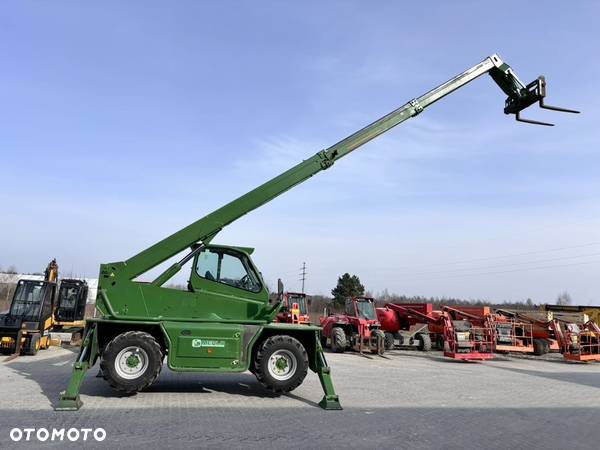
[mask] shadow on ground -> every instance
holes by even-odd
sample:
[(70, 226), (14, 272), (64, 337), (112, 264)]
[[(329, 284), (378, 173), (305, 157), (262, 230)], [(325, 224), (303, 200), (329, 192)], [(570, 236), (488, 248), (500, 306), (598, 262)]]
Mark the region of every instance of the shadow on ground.
[[(530, 370), (496, 366), (497, 369), (508, 371), (522, 375), (532, 376), (559, 381), (566, 382), (589, 387), (600, 388), (600, 371), (594, 372), (550, 372), (546, 371)], [(598, 402), (593, 403), (598, 405)]]
[[(264, 388), (251, 373), (218, 374), (198, 373), (179, 373), (171, 372), (165, 364), (157, 381), (143, 392), (164, 393), (180, 393), (209, 394), (213, 392), (218, 392), (249, 397), (266, 398), (273, 398), (278, 397)], [(17, 358), (6, 365), (26, 379), (34, 381), (41, 389), (42, 394), (46, 397), (52, 407), (56, 406), (61, 392), (65, 390), (69, 382), (72, 370), (72, 365), (78, 353), (61, 353), (59, 355), (38, 360), (25, 359)], [(108, 398), (121, 397), (125, 396), (113, 390), (103, 378), (98, 376), (100, 371), (98, 363), (88, 371), (80, 392), (83, 395)], [(291, 394), (290, 397), (314, 406), (313, 402)]]

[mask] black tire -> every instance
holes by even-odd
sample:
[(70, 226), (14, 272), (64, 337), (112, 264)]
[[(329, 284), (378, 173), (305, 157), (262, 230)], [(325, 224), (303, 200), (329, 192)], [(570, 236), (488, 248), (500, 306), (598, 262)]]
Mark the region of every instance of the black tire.
[(30, 355), (33, 356), (37, 354), (39, 349), (40, 349), (40, 335), (38, 334), (33, 334), (26, 342), (26, 347), (24, 352), (26, 355)]
[(533, 342), (534, 351), (534, 355), (539, 356), (541, 356), (549, 352), (549, 344), (543, 339), (534, 339)]
[[(102, 353), (100, 367), (103, 377), (113, 389), (126, 394), (133, 394), (150, 386), (158, 377), (162, 368), (163, 356), (161, 346), (152, 335), (139, 331), (128, 331), (117, 336), (107, 344)], [(142, 366), (137, 373), (128, 374), (131, 378), (124, 376), (124, 370), (119, 363), (124, 362), (129, 365), (128, 360), (133, 357)], [(130, 356), (124, 360), (129, 351)], [(121, 369), (116, 369), (117, 363)]]
[(443, 351), (444, 351), (444, 338), (442, 334), (437, 334), (436, 337), (436, 346), (438, 350)]
[(427, 352), (431, 351), (432, 347), (432, 343), (429, 334), (424, 333), (421, 333), (417, 334), (416, 339), (418, 344), (418, 348), (420, 351)]
[(371, 348), (371, 353), (382, 355), (384, 354), (385, 350), (385, 336), (384, 332), (379, 329), (372, 331), (372, 335), (375, 340), (375, 349)]
[(395, 344), (395, 339), (393, 334), (389, 332), (385, 332), (385, 338), (384, 336), (385, 342), (385, 349), (387, 350), (391, 350), (394, 348)]
[(395, 337), (397, 340), (398, 338), (398, 344), (401, 348), (404, 344), (405, 346), (405, 341), (404, 336), (401, 332), (398, 332)]
[(333, 327), (331, 331), (331, 351), (338, 353), (342, 353), (346, 350), (347, 342), (346, 335), (344, 331), (341, 327)]
[[(278, 335), (267, 338), (261, 345), (256, 354), (254, 364), (254, 373), (259, 382), (267, 389), (275, 393), (284, 393), (292, 391), (302, 383), (307, 373), (308, 367), (308, 355), (303, 345), (296, 339), (287, 335)], [(282, 360), (285, 366), (280, 369), (285, 370), (291, 365), (290, 373), (285, 373), (277, 374), (278, 367), (270, 367), (273, 362), (272, 356), (276, 358), (278, 353), (282, 357), (275, 364)]]

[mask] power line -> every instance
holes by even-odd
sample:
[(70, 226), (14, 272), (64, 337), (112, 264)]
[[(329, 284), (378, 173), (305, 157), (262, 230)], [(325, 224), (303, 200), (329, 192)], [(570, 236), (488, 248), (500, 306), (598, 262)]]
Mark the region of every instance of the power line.
[[(434, 263), (420, 266), (421, 268), (426, 269), (432, 267), (439, 267), (450, 266), (458, 264), (465, 264), (475, 262), (487, 261), (491, 260), (533, 255), (538, 254), (551, 253), (565, 250), (581, 248), (600, 245), (600, 241), (596, 242), (592, 242), (578, 245), (561, 247), (518, 253), (485, 257), (461, 260), (439, 263)], [(393, 270), (412, 269), (419, 268), (419, 266), (411, 265), (406, 266), (399, 266), (391, 267), (389, 266), (377, 268), (377, 270)]]
[(301, 292), (304, 293), (305, 291), (305, 287), (306, 273), (306, 264), (304, 261), (300, 270), (301, 270), (300, 275), (301, 276), (300, 280), (302, 283), (302, 288)]
[(513, 270), (496, 271), (486, 272), (477, 272), (458, 274), (451, 274), (446, 276), (442, 275), (430, 278), (429, 279), (451, 278), (462, 277), (489, 275), (510, 273), (530, 271), (531, 270), (539, 270), (555, 268), (577, 266), (589, 264), (600, 263), (600, 260), (594, 260), (590, 261), (562, 264), (550, 265), (517, 269)]
[(406, 273), (404, 275), (418, 275), (441, 274), (473, 270), (483, 270), (522, 265), (544, 263), (565, 260), (583, 258), (587, 258), (596, 256), (600, 256), (600, 253), (596, 252), (597, 253), (582, 254), (578, 255), (549, 258), (526, 261), (505, 263), (488, 266), (459, 268), (437, 271), (430, 271)]

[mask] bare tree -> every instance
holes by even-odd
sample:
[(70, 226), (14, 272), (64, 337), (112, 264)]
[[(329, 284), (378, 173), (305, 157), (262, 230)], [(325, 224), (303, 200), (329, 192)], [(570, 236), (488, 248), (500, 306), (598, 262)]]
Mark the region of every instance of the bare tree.
[(17, 269), (15, 265), (11, 265), (7, 268), (6, 273), (11, 274), (18, 274)]
[(568, 305), (572, 305), (572, 299), (568, 292), (564, 291), (558, 295), (556, 302), (557, 305), (565, 306)]

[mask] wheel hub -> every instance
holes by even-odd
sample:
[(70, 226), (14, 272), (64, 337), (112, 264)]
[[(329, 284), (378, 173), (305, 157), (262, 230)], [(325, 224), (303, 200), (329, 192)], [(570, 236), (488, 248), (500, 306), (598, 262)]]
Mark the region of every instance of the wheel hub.
[(114, 367), (117, 374), (122, 378), (130, 380), (138, 378), (146, 372), (149, 364), (149, 359), (145, 350), (139, 347), (129, 346), (120, 351), (115, 360)]
[(297, 366), (296, 357), (290, 351), (281, 349), (274, 352), (270, 357), (268, 363), (268, 369), (271, 376), (277, 380), (282, 381), (290, 379), (295, 374)]
[(133, 354), (126, 358), (126, 363), (128, 367), (134, 368), (138, 366), (140, 362), (140, 360), (138, 356), (134, 354)]

